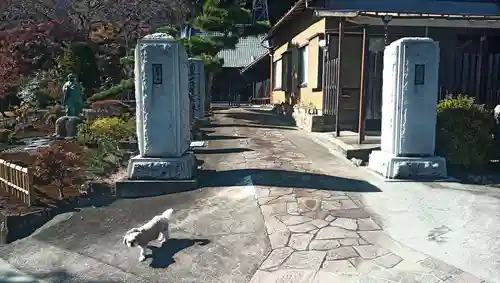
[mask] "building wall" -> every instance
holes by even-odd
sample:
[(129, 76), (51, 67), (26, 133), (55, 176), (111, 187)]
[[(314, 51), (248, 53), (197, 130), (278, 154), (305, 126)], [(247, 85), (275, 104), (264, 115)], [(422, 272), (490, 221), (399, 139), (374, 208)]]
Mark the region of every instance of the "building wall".
[[(316, 108), (321, 108), (323, 95), (321, 88), (318, 88), (318, 84), (319, 45), (320, 40), (319, 35), (323, 35), (325, 28), (325, 19), (314, 18), (310, 13), (304, 12), (292, 21), (293, 25), (287, 25), (286, 31), (280, 32), (274, 40), (278, 46), (274, 51), (271, 62), (275, 62), (283, 58), (284, 53), (288, 52), (292, 52), (292, 86), (290, 95), (286, 95), (284, 90), (273, 88), (272, 95), (272, 104), (278, 104), (284, 102), (291, 102), (291, 96), (296, 98), (294, 102), (301, 105), (306, 105), (313, 104)], [(307, 80), (307, 85), (299, 87), (298, 68), (298, 48), (308, 44), (308, 57), (307, 55), (308, 66), (306, 74)], [(272, 68), (270, 72), (275, 72)]]
[[(307, 107), (312, 105), (320, 114), (323, 106), (323, 91), (318, 86), (319, 43), (320, 39), (318, 35), (331, 32), (329, 44), (329, 59), (338, 57), (338, 19), (332, 18), (316, 18), (310, 13), (306, 11), (297, 16), (287, 24), (282, 27), (273, 37), (273, 45), (277, 46), (272, 57), (272, 63), (281, 59), (285, 53), (292, 51), (293, 63), (292, 87), (290, 93), (286, 93), (282, 90), (272, 89), (272, 103), (277, 104), (284, 102), (289, 102)], [(488, 29), (440, 28), (432, 27), (404, 27), (388, 26), (388, 39), (389, 43), (399, 38), (407, 36), (429, 36), (440, 43), (440, 68), (439, 77), (441, 94), (446, 91), (457, 92), (453, 87), (456, 83), (454, 76), (456, 65), (456, 57), (461, 52), (470, 52), (463, 49), (458, 37), (470, 35), (477, 36), (486, 35), (491, 38), (500, 36), (500, 30)], [(361, 27), (347, 23), (343, 44), (341, 74), (342, 78), (341, 82), (342, 90), (340, 101), (340, 114), (341, 124), (350, 125), (355, 128), (358, 123), (361, 68), (362, 44)], [(365, 91), (367, 107), (375, 109), (367, 118), (373, 120), (379, 120), (381, 115), (381, 77), (370, 77), (375, 65), (370, 65), (370, 59), (375, 53), (369, 53), (367, 60), (368, 64), (365, 75), (366, 80), (380, 81), (371, 91), (368, 85)], [(308, 61), (307, 86), (298, 88), (298, 76), (297, 72), (298, 58), (296, 48), (309, 44)], [(381, 26), (368, 26), (368, 40), (385, 38), (385, 29)], [(468, 76), (472, 84), (474, 84), (474, 77)], [(271, 67), (271, 79), (274, 75), (274, 71)], [(369, 41), (367, 48), (371, 49)], [(296, 96), (295, 102), (291, 97)]]

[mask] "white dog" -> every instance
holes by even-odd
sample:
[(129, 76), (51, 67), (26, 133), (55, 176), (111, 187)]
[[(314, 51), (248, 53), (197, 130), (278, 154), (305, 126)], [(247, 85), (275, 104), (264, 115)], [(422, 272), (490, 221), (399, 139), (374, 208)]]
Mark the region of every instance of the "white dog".
[(140, 249), (140, 254), (139, 261), (143, 262), (146, 258), (145, 254), (145, 250), (149, 242), (153, 241), (157, 239), (163, 244), (169, 237), (169, 220), (173, 212), (173, 209), (168, 209), (160, 215), (153, 217), (150, 221), (138, 228), (134, 228), (128, 231), (124, 236), (123, 243), (129, 247), (133, 247), (138, 246)]

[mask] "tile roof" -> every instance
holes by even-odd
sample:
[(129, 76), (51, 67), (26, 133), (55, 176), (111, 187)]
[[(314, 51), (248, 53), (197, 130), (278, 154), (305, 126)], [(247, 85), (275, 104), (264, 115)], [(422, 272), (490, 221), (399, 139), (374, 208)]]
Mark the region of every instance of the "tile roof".
[(260, 57), (267, 52), (267, 49), (262, 46), (261, 43), (264, 37), (265, 36), (253, 36), (249, 37), (240, 38), (238, 43), (236, 45), (235, 49), (231, 49), (223, 50), (217, 55), (224, 59), (224, 67), (235, 67), (242, 68), (247, 66), (254, 60)]
[[(223, 50), (217, 55), (224, 60), (224, 67), (232, 67), (243, 68), (250, 64), (254, 60), (260, 57), (267, 52), (267, 49), (262, 46), (261, 43), (265, 36), (261, 35), (262, 36), (252, 36), (240, 38), (234, 49), (229, 49)], [(224, 34), (217, 32), (205, 32), (195, 28), (191, 28), (191, 35), (208, 36), (220, 36)]]

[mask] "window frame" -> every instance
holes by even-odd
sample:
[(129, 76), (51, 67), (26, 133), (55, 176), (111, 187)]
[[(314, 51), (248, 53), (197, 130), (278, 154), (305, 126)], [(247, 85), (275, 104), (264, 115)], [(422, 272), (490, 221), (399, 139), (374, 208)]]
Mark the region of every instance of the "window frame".
[[(272, 82), (273, 86), (273, 90), (283, 90), (283, 58), (280, 58), (273, 62), (273, 80)], [(279, 79), (279, 86), (277, 83)], [(278, 64), (279, 66), (281, 68), (278, 68)]]
[(309, 66), (309, 44), (305, 44), (305, 45), (299, 47), (298, 50), (298, 81), (299, 79), (298, 86), (301, 87), (307, 87), (308, 81), (308, 77), (307, 77)]

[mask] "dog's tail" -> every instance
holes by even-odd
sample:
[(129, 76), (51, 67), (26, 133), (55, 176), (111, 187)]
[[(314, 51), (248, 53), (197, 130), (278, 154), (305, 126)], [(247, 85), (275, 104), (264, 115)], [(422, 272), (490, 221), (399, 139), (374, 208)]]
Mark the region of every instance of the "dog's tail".
[(169, 209), (167, 209), (164, 213), (163, 211), (162, 216), (168, 219), (170, 218), (173, 212), (173, 209), (171, 208)]

